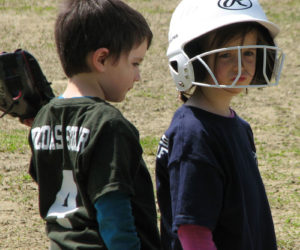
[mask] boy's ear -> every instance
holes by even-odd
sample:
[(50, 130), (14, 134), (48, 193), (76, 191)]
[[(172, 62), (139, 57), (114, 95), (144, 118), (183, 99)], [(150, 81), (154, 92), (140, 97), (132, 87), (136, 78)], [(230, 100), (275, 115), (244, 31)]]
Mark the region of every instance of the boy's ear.
[(105, 70), (105, 63), (109, 55), (109, 50), (106, 48), (100, 48), (93, 52), (92, 57), (92, 62), (93, 66), (97, 71), (101, 72)]

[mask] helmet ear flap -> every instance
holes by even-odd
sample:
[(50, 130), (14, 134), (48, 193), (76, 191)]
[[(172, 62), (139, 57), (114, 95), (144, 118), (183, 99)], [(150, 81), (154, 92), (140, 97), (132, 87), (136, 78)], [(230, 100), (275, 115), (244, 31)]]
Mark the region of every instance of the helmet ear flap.
[(192, 83), (195, 79), (194, 75), (194, 71), (192, 66), (189, 62), (188, 64), (189, 58), (182, 52), (181, 52), (169, 58), (169, 68), (177, 89), (179, 91), (185, 91), (191, 88), (192, 87)]

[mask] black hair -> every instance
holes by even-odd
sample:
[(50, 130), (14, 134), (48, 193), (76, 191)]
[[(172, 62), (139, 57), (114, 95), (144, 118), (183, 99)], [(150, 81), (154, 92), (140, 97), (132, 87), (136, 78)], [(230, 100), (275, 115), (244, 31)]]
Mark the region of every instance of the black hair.
[(61, 63), (66, 75), (70, 77), (76, 74), (90, 71), (86, 61), (87, 53), (95, 51), (100, 48), (108, 48), (110, 57), (111, 55), (117, 61), (122, 53), (127, 53), (135, 46), (139, 45), (146, 40), (149, 48), (153, 35), (151, 30), (146, 20), (140, 13), (129, 6), (125, 3), (119, 0), (65, 0), (62, 5), (55, 24), (55, 39), (58, 53)]

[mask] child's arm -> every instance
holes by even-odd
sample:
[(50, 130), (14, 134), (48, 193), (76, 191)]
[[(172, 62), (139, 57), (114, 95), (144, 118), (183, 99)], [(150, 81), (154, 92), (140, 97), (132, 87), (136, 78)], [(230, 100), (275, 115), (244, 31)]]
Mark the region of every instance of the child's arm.
[(132, 210), (129, 196), (123, 193), (115, 191), (104, 195), (97, 200), (94, 205), (97, 211), (97, 219), (99, 226), (99, 231), (101, 236), (105, 243), (107, 248), (112, 250), (125, 249), (123, 250), (129, 249), (131, 250), (140, 249), (140, 239), (138, 238), (134, 222), (134, 218), (132, 215)]
[(207, 250), (215, 250), (217, 249), (213, 241), (212, 236), (212, 232), (206, 227), (195, 225), (181, 225), (178, 229), (178, 236), (180, 240), (182, 246), (184, 250), (192, 250), (196, 249)]

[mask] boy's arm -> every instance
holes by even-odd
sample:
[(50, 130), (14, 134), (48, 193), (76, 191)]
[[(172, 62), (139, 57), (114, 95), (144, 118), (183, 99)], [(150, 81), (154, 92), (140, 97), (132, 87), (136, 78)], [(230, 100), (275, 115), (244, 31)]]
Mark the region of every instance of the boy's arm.
[(129, 196), (121, 192), (115, 191), (116, 192), (111, 192), (97, 199), (94, 205), (97, 211), (97, 219), (99, 226), (99, 232), (108, 249), (116, 250), (121, 249), (128, 249), (133, 250), (140, 249), (140, 239), (138, 238), (134, 222), (134, 218), (132, 214), (131, 202)]
[(208, 250), (215, 250), (217, 249), (214, 243), (212, 238), (212, 234), (211, 230), (206, 227), (201, 226), (197, 225), (190, 225), (186, 224), (188, 225), (181, 225), (178, 229), (178, 236), (180, 240), (182, 246), (184, 250), (191, 250), (195, 249)]

